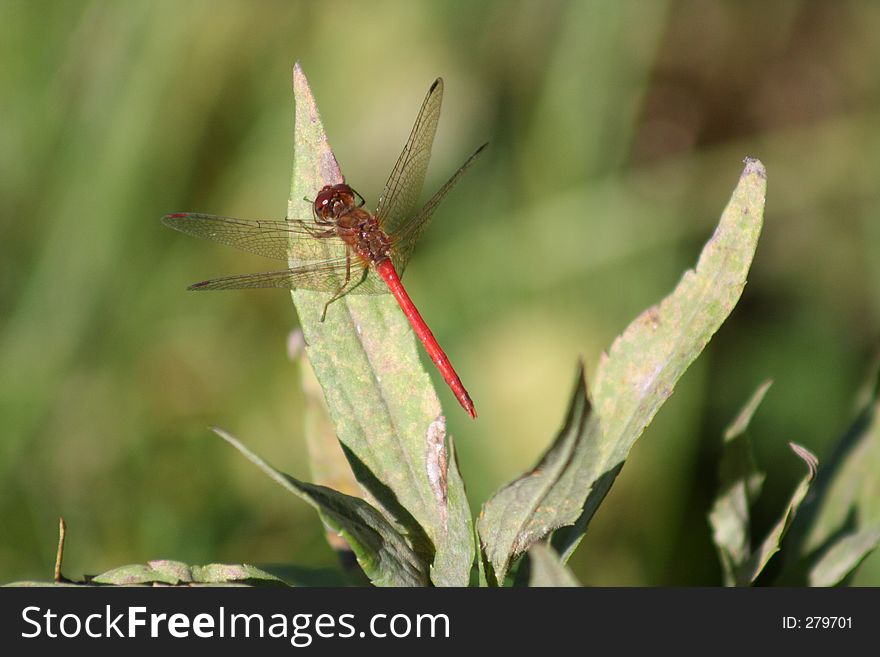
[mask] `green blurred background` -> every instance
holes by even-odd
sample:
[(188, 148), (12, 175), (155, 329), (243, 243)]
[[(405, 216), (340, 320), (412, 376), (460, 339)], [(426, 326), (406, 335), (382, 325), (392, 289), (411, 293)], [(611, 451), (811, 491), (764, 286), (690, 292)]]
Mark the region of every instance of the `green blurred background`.
[[(533, 463), (560, 425), (580, 355), (591, 376), (601, 353), (637, 314), (670, 291), (708, 238), (748, 156), (761, 157), (770, 174), (765, 227), (744, 298), (638, 443), (572, 564), (587, 584), (716, 585), (720, 577), (707, 523), (722, 429), (763, 378), (776, 380), (752, 425), (759, 464), (770, 474), (756, 516), (760, 528), (772, 523), (804, 468), (785, 443), (798, 440), (823, 458), (854, 415), (854, 398), (877, 348), (880, 323), (880, 4), (869, 2), (453, 2), (3, 1), (0, 7), (0, 581), (51, 577), (58, 515), (69, 523), (65, 571), (71, 578), (153, 558), (336, 567), (312, 509), (282, 491), (205, 429), (215, 423), (233, 432), (279, 468), (308, 480), (299, 366), (286, 360), (284, 341), (297, 320), (288, 295), (280, 290), (193, 294), (185, 286), (209, 276), (271, 269), (274, 263), (174, 233), (158, 222), (166, 212), (191, 211), (279, 219), (285, 215), (292, 160), (291, 66), (301, 59), (344, 173), (373, 207), (429, 85), (438, 74), (446, 79), (446, 99), (426, 188), (426, 197), (485, 139), (491, 148), (439, 210), (407, 272), (408, 289), (459, 370), (481, 413), (475, 424), (462, 412), (432, 367), (475, 511), (491, 493)], [(877, 554), (864, 564), (855, 582), (880, 584)]]

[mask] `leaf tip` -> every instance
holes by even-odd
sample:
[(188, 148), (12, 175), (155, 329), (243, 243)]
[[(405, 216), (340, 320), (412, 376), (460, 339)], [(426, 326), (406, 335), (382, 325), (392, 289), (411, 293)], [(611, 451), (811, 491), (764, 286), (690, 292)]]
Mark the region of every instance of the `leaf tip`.
[(790, 447), (806, 464), (809, 470), (811, 480), (815, 477), (818, 466), (818, 458), (810, 451), (806, 448), (794, 442), (789, 442)]
[(219, 437), (234, 447), (238, 448), (241, 443), (233, 436), (229, 433), (223, 429), (217, 426), (212, 425), (207, 428)]
[(583, 355), (579, 355), (577, 362), (576, 379), (576, 390), (583, 390), (583, 394), (587, 399), (588, 404), (589, 402), (589, 396), (586, 378), (586, 365)]
[(752, 175), (756, 175), (762, 179), (766, 179), (766, 169), (762, 162), (759, 159), (748, 156), (744, 158), (743, 163), (746, 165), (743, 172), (743, 177)]

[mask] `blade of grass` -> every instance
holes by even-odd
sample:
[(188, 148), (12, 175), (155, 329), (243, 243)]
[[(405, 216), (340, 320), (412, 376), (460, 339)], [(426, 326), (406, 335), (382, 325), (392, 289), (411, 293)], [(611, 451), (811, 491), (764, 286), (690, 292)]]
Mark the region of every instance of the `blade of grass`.
[(719, 470), (719, 490), (709, 515), (709, 521), (713, 531), (713, 540), (719, 554), (726, 586), (735, 585), (735, 573), (745, 562), (751, 553), (750, 532), (750, 506), (759, 494), (765, 475), (757, 470), (747, 429), (752, 417), (763, 399), (772, 382), (767, 380), (756, 391), (724, 434), (724, 444)]
[[(858, 411), (855, 419), (839, 439), (819, 472), (811, 494), (798, 515), (786, 540), (785, 552), (786, 564), (782, 577), (786, 584), (804, 585), (819, 577), (823, 581), (829, 581), (829, 571), (841, 568), (860, 542), (855, 537), (869, 535), (880, 519), (880, 450), (880, 362), (875, 362), (859, 396)], [(851, 564), (853, 570), (863, 560), (852, 558)], [(839, 559), (840, 564), (831, 567)]]
[(755, 581), (774, 554), (779, 551), (783, 539), (807, 494), (816, 475), (818, 460), (810, 451), (803, 447), (794, 443), (789, 443), (790, 447), (807, 465), (808, 473), (800, 482), (796, 488), (782, 516), (775, 526), (770, 530), (761, 545), (751, 554), (749, 559), (736, 571), (736, 586), (747, 586)]
[(815, 564), (809, 574), (809, 586), (833, 586), (838, 584), (854, 571), (861, 562), (880, 545), (880, 522), (861, 530), (843, 537), (836, 541)]
[(798, 551), (804, 556), (821, 548), (840, 531), (848, 533), (866, 528), (880, 520), (880, 460), (880, 368), (875, 368), (863, 392), (864, 399), (856, 418), (840, 439), (820, 472), (810, 501), (805, 505), (803, 519), (799, 518), (796, 528), (805, 534)]

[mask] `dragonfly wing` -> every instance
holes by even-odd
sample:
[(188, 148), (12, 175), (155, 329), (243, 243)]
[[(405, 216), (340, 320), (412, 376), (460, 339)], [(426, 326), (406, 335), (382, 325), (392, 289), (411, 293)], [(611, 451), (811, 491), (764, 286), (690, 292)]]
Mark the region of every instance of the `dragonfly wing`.
[(290, 263), (294, 267), (304, 263), (344, 257), (347, 246), (335, 236), (318, 238), (314, 236), (327, 230), (326, 226), (298, 221), (289, 222), (262, 220), (249, 220), (195, 213), (167, 214), (162, 220), (164, 224), (186, 234), (228, 245), (253, 254)]
[(412, 214), (421, 194), (442, 104), (443, 86), (443, 78), (438, 78), (432, 85), (424, 101), (410, 135), (391, 173), (380, 198), (376, 213), (386, 233), (394, 233), (401, 223)]
[(408, 262), (416, 243), (428, 224), (437, 206), (443, 199), (457, 184), (465, 172), (477, 159), (489, 144), (485, 143), (476, 150), (470, 157), (416, 214), (398, 228), (397, 232), (391, 235), (393, 242), (393, 249), (392, 260), (398, 272), (402, 274)]
[[(256, 288), (304, 289), (327, 292), (337, 292), (345, 281), (346, 271), (346, 259), (341, 259), (282, 270), (258, 273), (229, 276), (204, 281), (191, 285), (188, 289), (197, 291), (208, 290), (222, 290)], [(352, 259), (350, 266), (349, 293), (358, 294), (376, 294), (389, 292), (388, 287), (371, 268), (363, 284), (353, 287), (363, 277), (363, 265), (356, 259)]]

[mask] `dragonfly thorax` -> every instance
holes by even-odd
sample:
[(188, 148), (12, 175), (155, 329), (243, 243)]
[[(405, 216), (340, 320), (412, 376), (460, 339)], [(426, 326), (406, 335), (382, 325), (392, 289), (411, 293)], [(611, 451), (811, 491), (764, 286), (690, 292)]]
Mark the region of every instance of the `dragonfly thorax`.
[(384, 233), (376, 216), (360, 207), (361, 203), (356, 202), (357, 194), (346, 184), (324, 186), (315, 198), (314, 208), (319, 224), (332, 225), (334, 233), (351, 247), (362, 260), (369, 263), (379, 263), (389, 258), (391, 253), (391, 239)]
[(340, 238), (347, 242), (363, 260), (376, 264), (389, 258), (392, 250), (392, 241), (382, 229), (376, 216), (360, 208), (354, 208), (337, 220), (336, 231)]

